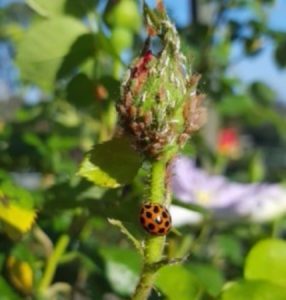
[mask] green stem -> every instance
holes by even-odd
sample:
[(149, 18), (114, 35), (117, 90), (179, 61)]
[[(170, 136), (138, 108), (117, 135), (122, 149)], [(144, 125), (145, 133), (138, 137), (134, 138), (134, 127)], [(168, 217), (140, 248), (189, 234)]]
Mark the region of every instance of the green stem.
[(70, 239), (68, 235), (62, 235), (57, 242), (57, 243), (51, 255), (48, 260), (42, 279), (39, 285), (39, 290), (40, 292), (44, 292), (50, 285), (54, 277), (55, 272), (58, 264), (61, 257), (64, 253), (68, 245)]
[(152, 203), (158, 203), (163, 204), (165, 196), (165, 185), (166, 165), (166, 159), (163, 159), (158, 161), (154, 161), (152, 164), (151, 174), (150, 191), (150, 198), (147, 200)]
[(219, 175), (224, 173), (228, 163), (228, 159), (224, 156), (223, 155), (219, 155), (216, 162), (214, 169), (214, 173)]
[[(148, 299), (152, 289), (155, 280), (156, 272), (159, 269), (155, 267), (155, 263), (161, 261), (166, 238), (165, 236), (150, 236), (145, 239), (144, 259), (144, 263), (140, 278), (132, 299), (133, 300), (144, 300)], [(152, 164), (151, 177), (149, 202), (163, 204), (165, 199), (166, 189), (165, 181), (167, 161), (168, 161), (167, 156), (162, 159), (158, 161), (154, 161)]]

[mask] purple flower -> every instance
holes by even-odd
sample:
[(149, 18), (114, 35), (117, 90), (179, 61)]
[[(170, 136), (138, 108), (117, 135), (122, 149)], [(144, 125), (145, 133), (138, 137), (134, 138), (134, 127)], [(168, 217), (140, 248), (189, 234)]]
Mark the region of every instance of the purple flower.
[(196, 204), (205, 207), (213, 212), (214, 217), (221, 219), (245, 218), (254, 221), (259, 221), (261, 222), (270, 220), (286, 212), (286, 189), (277, 184), (245, 184), (232, 182), (222, 176), (218, 176), (210, 175), (202, 169), (197, 168), (192, 160), (186, 157), (180, 156), (174, 162), (172, 168), (173, 172), (172, 181), (172, 188), (175, 197), (183, 202)]

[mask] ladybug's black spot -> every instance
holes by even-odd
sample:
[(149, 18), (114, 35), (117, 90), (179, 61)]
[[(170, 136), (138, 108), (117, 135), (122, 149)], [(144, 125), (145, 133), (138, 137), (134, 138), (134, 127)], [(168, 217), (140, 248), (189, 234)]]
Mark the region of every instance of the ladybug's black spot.
[(154, 213), (158, 213), (159, 211), (159, 207), (158, 206), (154, 206), (153, 211)]
[(145, 225), (143, 224), (145, 224), (145, 219), (146, 218), (142, 217), (140, 219), (141, 224)]
[(168, 218), (168, 214), (164, 211), (162, 213), (163, 218)]
[(148, 224), (148, 229), (150, 230), (154, 230), (155, 229), (155, 225), (151, 223)]
[(170, 223), (169, 221), (166, 221), (165, 224), (166, 227), (169, 227)]
[(154, 221), (158, 224), (161, 224), (163, 221), (161, 217), (156, 217)]
[(151, 207), (151, 205), (149, 204), (147, 204), (143, 206), (147, 209), (150, 209)]
[(158, 233), (163, 234), (165, 231), (164, 227), (163, 229), (162, 227), (158, 232)]
[(146, 212), (146, 216), (147, 218), (151, 218), (152, 217), (152, 213), (150, 212)]
[(143, 207), (140, 211), (141, 216), (143, 213), (144, 215), (144, 209)]

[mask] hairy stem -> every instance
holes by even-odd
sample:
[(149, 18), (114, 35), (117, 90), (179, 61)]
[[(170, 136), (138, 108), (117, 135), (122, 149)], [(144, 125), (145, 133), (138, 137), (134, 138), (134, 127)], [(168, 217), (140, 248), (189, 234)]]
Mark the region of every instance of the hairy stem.
[[(145, 239), (144, 259), (144, 263), (140, 278), (132, 299), (133, 300), (143, 300), (148, 299), (152, 289), (155, 280), (156, 272), (158, 268), (154, 267), (156, 263), (162, 260), (162, 256), (165, 243), (165, 236), (150, 236)], [(150, 191), (149, 202), (163, 204), (164, 202), (166, 191), (165, 179), (166, 173), (166, 168), (168, 160), (167, 156), (160, 160), (152, 162), (151, 178), (150, 187)]]
[(158, 203), (163, 204), (164, 200), (165, 192), (165, 183), (166, 163), (167, 165), (166, 159), (161, 159), (163, 160), (154, 161), (152, 164), (151, 174), (150, 191), (150, 195), (148, 201), (152, 203)]

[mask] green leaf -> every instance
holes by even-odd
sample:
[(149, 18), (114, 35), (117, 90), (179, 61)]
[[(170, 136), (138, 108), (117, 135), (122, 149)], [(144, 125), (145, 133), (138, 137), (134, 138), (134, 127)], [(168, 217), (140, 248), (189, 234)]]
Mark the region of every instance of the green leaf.
[(67, 99), (76, 106), (79, 107), (90, 105), (95, 99), (94, 91), (95, 87), (94, 83), (84, 74), (78, 74), (70, 81), (67, 87)]
[(275, 51), (275, 58), (277, 63), (279, 67), (283, 68), (286, 67), (286, 57), (285, 53), (286, 49), (286, 40), (285, 40), (281, 42), (277, 45), (277, 47)]
[(243, 264), (244, 258), (242, 249), (240, 241), (235, 235), (225, 234), (221, 234), (216, 237), (217, 250), (220, 255), (221, 258), (222, 256), (222, 259), (226, 259), (231, 263), (235, 265), (240, 266)]
[(224, 283), (224, 279), (221, 271), (210, 265), (201, 263), (195, 263), (195, 262), (186, 266), (196, 277), (198, 280), (209, 294), (213, 296), (217, 296), (220, 292)]
[(0, 202), (1, 202), (3, 198), (7, 199), (3, 201), (4, 205), (6, 200), (8, 204), (15, 204), (20, 207), (23, 208), (28, 209), (32, 209), (34, 206), (34, 198), (30, 192), (23, 188), (16, 185), (9, 181), (5, 181), (0, 183)]
[(31, 193), (7, 180), (0, 183), (0, 221), (2, 225), (2, 229), (10, 238), (15, 239), (19, 238), (23, 234), (29, 231), (34, 223), (37, 215), (36, 211), (33, 209), (34, 205), (34, 198)]
[(262, 49), (262, 42), (259, 36), (252, 36), (254, 37), (246, 38), (244, 41), (244, 48), (246, 55), (247, 55), (251, 56), (256, 55), (260, 53)]
[(244, 271), (244, 275), (246, 279), (263, 279), (286, 287), (286, 242), (282, 240), (274, 239), (267, 239), (259, 242), (251, 249), (246, 259)]
[(10, 286), (4, 279), (5, 278), (0, 278), (0, 288), (1, 300), (18, 300), (22, 299), (18, 296), (17, 295)]
[(60, 67), (57, 73), (57, 78), (59, 79), (64, 77), (73, 71), (79, 66), (85, 62), (90, 57), (94, 62), (94, 58), (95, 52), (99, 49), (99, 45), (97, 35), (91, 33), (87, 33), (78, 37), (69, 50), (68, 54), (64, 58)]
[(29, 62), (27, 59), (27, 63), (25, 62), (23, 58), (22, 57), (19, 61), (18, 59), (18, 65), (20, 69), (21, 77), (24, 80), (26, 80), (37, 85), (46, 91), (52, 90), (56, 75), (58, 69), (62, 61), (62, 58), (54, 59), (49, 61), (35, 62)]
[(9, 205), (3, 204), (0, 201), (0, 220), (2, 224), (2, 229), (9, 237), (13, 239), (17, 239), (23, 234), (29, 231), (34, 223), (36, 218), (36, 211), (31, 209), (25, 209), (13, 204)]
[(30, 28), (19, 45), (17, 57), (17, 63), (20, 69), (22, 78), (29, 80), (45, 89), (50, 89), (61, 65), (64, 56), (68, 54), (72, 46), (80, 36), (87, 32), (87, 28), (80, 22), (75, 19), (68, 17), (60, 17), (40, 22)]
[(27, 4), (36, 12), (40, 15), (46, 17), (54, 16), (55, 15), (64, 13), (65, 9), (66, 0), (52, 0), (48, 1), (42, 0), (27, 0)]
[(179, 265), (174, 265), (176, 266), (171, 266), (163, 267), (158, 273), (156, 281), (156, 285), (164, 294), (168, 300), (184, 300), (197, 299), (197, 297), (200, 292), (200, 285), (198, 281), (194, 275), (184, 267)]
[(254, 103), (253, 103), (251, 98), (245, 95), (229, 95), (225, 97), (224, 97), (221, 102), (218, 103), (218, 110), (222, 115), (231, 117), (235, 117), (239, 116), (244, 115), (251, 112), (254, 106)]
[(241, 281), (229, 284), (223, 292), (219, 300), (277, 300), (286, 300), (286, 289), (266, 281)]
[(104, 187), (115, 188), (128, 183), (132, 181), (141, 165), (142, 160), (138, 153), (132, 148), (127, 138), (116, 138), (101, 144), (95, 145), (93, 149), (86, 155), (82, 163), (78, 174), (83, 177), (84, 177), (95, 184)]
[(90, 153), (87, 153), (85, 157), (81, 164), (78, 174), (79, 175), (83, 177), (97, 185), (103, 187), (112, 188), (116, 188), (120, 186), (116, 179), (115, 179), (107, 173), (105, 172), (100, 168), (92, 163), (91, 160)]
[(120, 92), (120, 82), (112, 77), (108, 76), (103, 76), (98, 80), (98, 84), (100, 84), (104, 86), (107, 89), (108, 93), (108, 97), (109, 99), (114, 101), (114, 102), (118, 99)]
[(217, 65), (225, 65), (228, 63), (231, 46), (231, 43), (227, 40), (223, 40), (225, 41), (222, 41), (214, 47), (213, 48), (211, 54), (212, 61)]
[(27, 0), (27, 3), (35, 12), (44, 17), (53, 17), (58, 15), (67, 14), (78, 16), (82, 16), (87, 13), (88, 10), (92, 9), (94, 5), (94, 1), (92, 0), (87, 0), (83, 1), (79, 0), (48, 0), (50, 1), (42, 0)]
[(105, 260), (106, 264), (106, 275), (111, 285), (115, 291), (121, 294), (127, 295), (131, 294), (134, 290), (136, 286), (138, 280), (138, 276), (140, 268), (140, 256), (134, 251), (128, 249), (114, 248), (100, 248), (100, 253)]
[(257, 82), (252, 83), (250, 87), (250, 91), (252, 95), (257, 102), (257, 103), (261, 103), (263, 105), (268, 105), (274, 102), (276, 97), (274, 92), (270, 87), (265, 84), (261, 82), (257, 81)]

